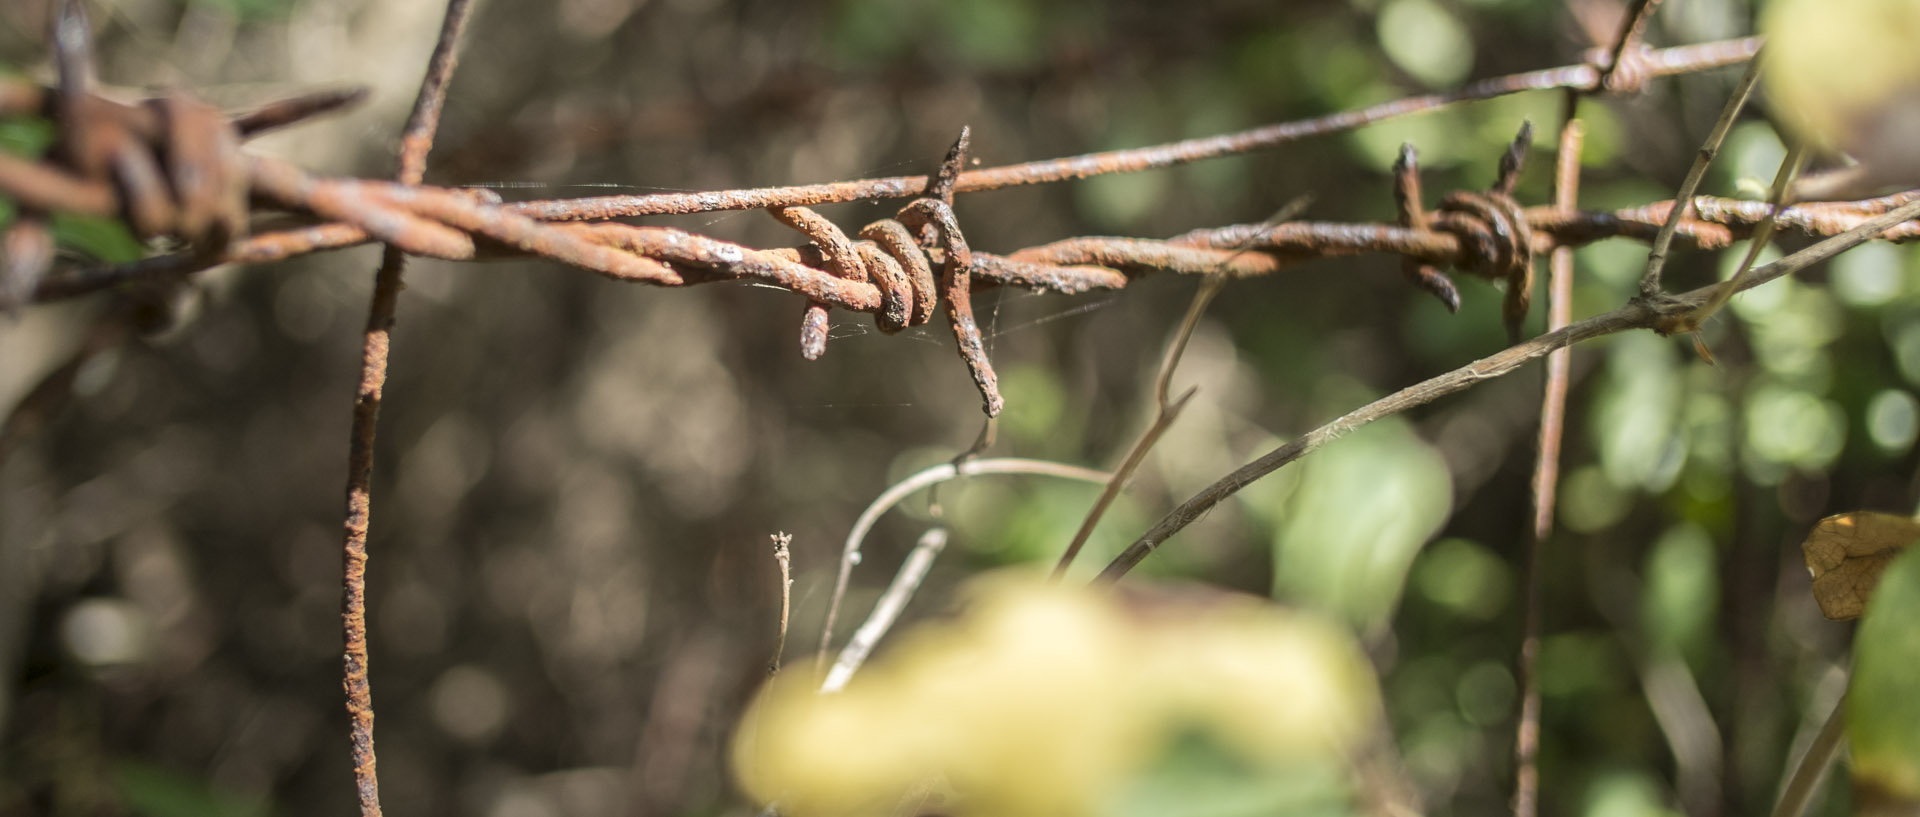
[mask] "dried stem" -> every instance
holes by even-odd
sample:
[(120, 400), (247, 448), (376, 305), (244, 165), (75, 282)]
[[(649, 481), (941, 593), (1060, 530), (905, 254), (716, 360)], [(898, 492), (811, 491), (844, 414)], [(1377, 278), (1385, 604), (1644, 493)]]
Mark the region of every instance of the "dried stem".
[(770, 536), (774, 547), (774, 557), (779, 571), (781, 603), (776, 644), (769, 659), (768, 674), (770, 678), (778, 674), (788, 632), (791, 606), (791, 592), (793, 581), (791, 575), (791, 535), (784, 532), (780, 532)]
[(825, 677), (820, 689), (822, 693), (838, 692), (844, 688), (878, 642), (893, 625), (918, 588), (948, 540), (948, 530), (941, 525), (926, 531), (910, 552), (889, 586), (878, 599), (871, 613), (846, 644)]
[[(1115, 470), (1054, 569), (1050, 581), (1060, 581), (1108, 509), (1151, 449), (1197, 392), (1197, 387), (1188, 389), (1178, 399), (1170, 399), (1171, 380), (1199, 320), (1224, 283), (1222, 272), (1227, 264), (1246, 251), (1244, 245), (1203, 279), (1163, 358), (1155, 379), (1155, 418), (1130, 449), (1119, 468)], [(1302, 196), (1290, 202), (1261, 225), (1268, 227), (1290, 220), (1311, 202), (1311, 196)]]
[(1675, 205), (1669, 212), (1653, 242), (1639, 287), (1640, 297), (1653, 298), (1662, 291), (1661, 275), (1675, 231), (1685, 218), (1706, 171), (1716, 156), (1727, 134), (1749, 97), (1759, 77), (1762, 61), (1756, 52), (1698, 152), (1675, 198)]
[(1787, 205), (1791, 182), (1804, 166), (1807, 157), (1802, 143), (1795, 142), (1784, 157), (1770, 190), (1768, 214), (1755, 230), (1741, 264), (1716, 296), (1687, 319), (1696, 328), (1725, 305), (1742, 282), (1774, 235), (1779, 215)]
[[(377, 424), (388, 368), (392, 328), (405, 257), (398, 247), (387, 246), (376, 276), (363, 338), (361, 380), (352, 413), (345, 527), (342, 615), (345, 644), (344, 681), (350, 718), (354, 773), (361, 817), (379, 817), (381, 812), (373, 735), (374, 712), (371, 699), (366, 629), (365, 584), (371, 504), (371, 484)], [(470, 0), (450, 0), (439, 40), (421, 86), (416, 105), (403, 132), (398, 178), (404, 183), (418, 183), (423, 176), (447, 85), (455, 66), (459, 35), (471, 5)]]
[(1835, 703), (1833, 710), (1796, 766), (1772, 812), (1772, 817), (1800, 817), (1838, 755), (1844, 739), (1846, 697), (1842, 695)]
[(1176, 399), (1169, 400), (1168, 391), (1172, 374), (1200, 317), (1224, 283), (1218, 275), (1204, 278), (1197, 290), (1187, 313), (1170, 344), (1156, 379), (1156, 411), (1154, 420), (1136, 441), (1118, 468), (1114, 471), (1055, 567), (1050, 579), (1057, 582), (1062, 578), (1108, 509), (1151, 449), (1197, 392), (1197, 387), (1190, 387)]
[[(1176, 507), (1126, 549), (1100, 575), (1096, 581), (1115, 582), (1154, 550), (1219, 503), (1249, 484), (1360, 427), (1508, 373), (1537, 358), (1579, 342), (1634, 329), (1650, 329), (1670, 335), (1680, 320), (1719, 291), (1717, 283), (1654, 303), (1638, 299), (1622, 307), (1518, 344), (1485, 358), (1405, 388), (1333, 420), (1281, 446), (1225, 476)], [(1747, 290), (1815, 264), (1880, 235), (1890, 227), (1920, 216), (1920, 201), (1915, 201), (1755, 270), (1740, 286)]]
[(917, 491), (960, 477), (988, 474), (1027, 474), (1057, 477), (1098, 484), (1104, 483), (1110, 475), (1105, 472), (1047, 461), (1018, 458), (992, 458), (988, 459), (970, 459), (957, 463), (945, 463), (922, 470), (891, 486), (872, 502), (857, 519), (845, 542), (834, 589), (831, 595), (816, 660), (824, 668), (838, 612), (849, 585), (853, 567), (860, 561), (860, 549), (867, 534), (885, 512)]

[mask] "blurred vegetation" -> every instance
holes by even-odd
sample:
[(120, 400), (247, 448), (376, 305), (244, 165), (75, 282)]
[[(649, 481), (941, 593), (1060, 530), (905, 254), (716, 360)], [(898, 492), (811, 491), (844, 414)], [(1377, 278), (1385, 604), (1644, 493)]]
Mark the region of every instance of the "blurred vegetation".
[[(795, 657), (816, 637), (841, 540), (860, 508), (898, 477), (951, 458), (978, 433), (977, 399), (938, 325), (887, 338), (842, 314), (825, 358), (805, 364), (794, 345), (801, 305), (789, 295), (747, 286), (629, 288), (546, 264), (410, 265), (378, 450), (370, 579), (372, 671), (383, 800), (393, 815), (745, 814), (724, 764), (729, 733), (762, 675), (779, 604), (768, 533), (794, 533)], [(353, 806), (339, 670), (340, 491), (363, 312), (377, 250), (363, 248), (267, 267), (201, 275), (192, 320), (88, 363), (65, 410), (0, 469), (0, 814), (343, 814)], [(1504, 73), (1575, 62), (1593, 44), (1577, 21), (1613, 4), (1454, 0), (1152, 2), (566, 0), (481, 4), (427, 180), (528, 198), (763, 185), (925, 172), (964, 122), (985, 165), (1202, 135), (1333, 111)], [(1816, 518), (1841, 510), (1913, 511), (1920, 416), (1920, 266), (1911, 247), (1870, 246), (1745, 295), (1705, 330), (1719, 365), (1645, 332), (1577, 348), (1557, 525), (1542, 564), (1542, 813), (1602, 817), (1751, 815), (1770, 806), (1788, 766), (1840, 695), (1852, 628), (1819, 617), (1796, 546)], [(1432, 814), (1501, 813), (1511, 790), (1521, 573), (1540, 379), (1537, 366), (1358, 433), (1246, 490), (1173, 540), (1137, 573), (1196, 579), (1328, 612), (1352, 624), (1375, 667), (1403, 768)], [(1263, 450), (1372, 398), (1501, 348), (1496, 289), (1466, 280), (1458, 316), (1403, 285), (1394, 258), (1334, 259), (1230, 286), (1198, 331), (1177, 380), (1201, 390), (1091, 542), (1074, 575), (1090, 573), (1173, 503)], [(1539, 143), (1518, 197), (1545, 202), (1559, 95), (1535, 94), (1452, 108), (1264, 153), (1169, 170), (964, 196), (955, 205), (973, 246), (997, 252), (1082, 234), (1159, 235), (1260, 218), (1310, 192), (1313, 220), (1391, 221), (1389, 164), (1402, 141), (1419, 146), (1428, 193), (1486, 186), (1505, 141), (1530, 117)], [(355, 115), (261, 139), (259, 146), (321, 171), (382, 176), (440, 16), (439, 4), (332, 0), (123, 0), (95, 13), (102, 78), (126, 86), (184, 85), (233, 108), (317, 83), (368, 83), (374, 100)], [(1009, 400), (996, 453), (1110, 466), (1150, 416), (1151, 376), (1195, 282), (1158, 275), (1116, 294), (984, 293), (975, 301)], [(1670, 198), (1734, 79), (1724, 71), (1653, 83), (1643, 96), (1586, 102), (1585, 207), (1621, 207)], [(1096, 494), (1090, 486), (994, 476), (941, 489), (954, 543), (908, 616), (939, 613), (966, 577), (993, 566), (1052, 564)], [(0, 405), (10, 405), (80, 344), (97, 302), (40, 307), (0, 321)], [(1759, 197), (1784, 152), (1763, 107), (1738, 125), (1702, 193)], [(1609, 241), (1577, 252), (1576, 318), (1624, 303), (1643, 265), (1643, 245)], [(1657, 46), (1751, 33), (1756, 9), (1739, 0), (1674, 0), (1649, 29)], [(849, 609), (863, 611), (930, 517), (916, 499), (871, 536)], [(1167, 814), (1222, 773), (1200, 748), (1142, 779), (1126, 813)], [(43, 3), (0, 3), (0, 62), (45, 76)], [(760, 246), (798, 243), (763, 214), (731, 213), (657, 220)], [(1677, 255), (1667, 275), (1676, 288), (1726, 274), (1745, 249)], [(75, 223), (62, 244), (76, 254), (124, 258), (126, 236)], [(1337, 812), (1317, 778), (1289, 789), (1302, 811)], [(868, 202), (826, 210), (842, 224), (864, 224), (892, 206)], [(8, 151), (46, 145), (30, 128), (0, 131)], [(1844, 814), (1849, 794), (1836, 785), (1815, 810)]]

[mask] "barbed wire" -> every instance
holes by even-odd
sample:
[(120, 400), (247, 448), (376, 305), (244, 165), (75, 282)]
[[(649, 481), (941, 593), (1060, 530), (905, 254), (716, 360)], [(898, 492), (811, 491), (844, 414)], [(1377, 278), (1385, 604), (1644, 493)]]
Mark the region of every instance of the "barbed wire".
[[(314, 175), (284, 160), (246, 153), (239, 145), (253, 134), (342, 108), (356, 99), (352, 92), (330, 91), (288, 99), (230, 118), (181, 91), (126, 105), (94, 90), (83, 48), (55, 48), (63, 79), (54, 90), (15, 80), (0, 83), (0, 115), (40, 115), (52, 120), (60, 137), (39, 161), (0, 154), (0, 192), (16, 200), (22, 214), (3, 236), (6, 305), (68, 298), (137, 281), (168, 281), (223, 263), (259, 263), (377, 240), (408, 254), (458, 261), (517, 255), (549, 259), (620, 280), (671, 287), (748, 278), (788, 289), (808, 300), (800, 347), (809, 360), (824, 353), (829, 308), (872, 314), (883, 333), (929, 321), (935, 303), (944, 303), (959, 349), (990, 418), (1004, 405), (968, 301), (972, 286), (1010, 286), (1072, 294), (1124, 287), (1133, 277), (1150, 272), (1260, 276), (1326, 256), (1378, 253), (1400, 255), (1407, 280), (1457, 311), (1460, 295), (1444, 268), (1506, 282), (1502, 318), (1515, 341), (1531, 300), (1533, 258), (1554, 249), (1615, 237), (1651, 239), (1672, 202), (1606, 213), (1520, 205), (1512, 196), (1530, 141), (1529, 127), (1507, 148), (1491, 189), (1448, 192), (1430, 213), (1422, 199), (1415, 149), (1405, 146), (1393, 173), (1398, 215), (1393, 223), (1294, 222), (1209, 228), (1166, 239), (1084, 236), (998, 255), (971, 248), (950, 206), (955, 193), (1146, 169), (1245, 152), (1460, 101), (1546, 88), (1629, 90), (1647, 78), (1706, 70), (1751, 58), (1759, 43), (1751, 38), (1656, 50), (1639, 47), (1595, 54), (1595, 62), (1484, 80), (1454, 92), (1413, 97), (1337, 114), (1203, 139), (964, 172), (965, 134), (935, 174), (795, 187), (506, 203), (491, 190)], [(188, 249), (123, 265), (74, 266), (49, 275), (53, 254), (41, 212), (71, 212), (122, 219), (142, 238), (168, 237)], [(676, 229), (609, 222), (608, 218), (762, 207), (809, 238), (802, 247), (761, 249)], [(1676, 234), (1685, 245), (1714, 249), (1748, 233), (1765, 214), (1755, 203), (1700, 197)], [(1818, 236), (1835, 235), (1918, 193), (1883, 199), (1799, 205), (1783, 213), (1779, 223)], [(828, 202), (911, 196), (896, 218), (870, 224), (853, 239), (808, 206)], [(323, 222), (247, 236), (255, 209), (276, 209)], [(1885, 238), (1911, 238), (1920, 225), (1903, 223)], [(58, 34), (56, 43), (86, 41)]]

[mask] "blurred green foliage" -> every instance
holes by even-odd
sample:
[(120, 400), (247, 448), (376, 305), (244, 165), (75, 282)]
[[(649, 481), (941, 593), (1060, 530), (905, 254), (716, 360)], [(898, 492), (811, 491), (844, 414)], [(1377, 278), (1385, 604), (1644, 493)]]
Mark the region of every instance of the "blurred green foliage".
[(1877, 815), (1908, 813), (1920, 804), (1920, 728), (1920, 698), (1914, 694), (1914, 669), (1920, 665), (1920, 628), (1913, 626), (1920, 613), (1920, 551), (1910, 548), (1887, 567), (1869, 601), (1857, 635), (1852, 677), (1846, 702), (1846, 729), (1857, 802), (1863, 803), (1863, 813)]

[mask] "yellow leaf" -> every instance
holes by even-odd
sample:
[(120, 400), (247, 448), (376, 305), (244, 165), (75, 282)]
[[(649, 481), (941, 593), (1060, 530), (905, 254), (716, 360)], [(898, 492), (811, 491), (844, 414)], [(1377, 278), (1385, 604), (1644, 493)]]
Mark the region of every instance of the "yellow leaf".
[(1904, 549), (1920, 538), (1920, 520), (1892, 514), (1869, 512), (1850, 512), (1820, 520), (1803, 544), (1803, 553), (1812, 578), (1813, 594), (1824, 615), (1832, 620), (1850, 620), (1860, 617), (1868, 599), (1888, 563)]

